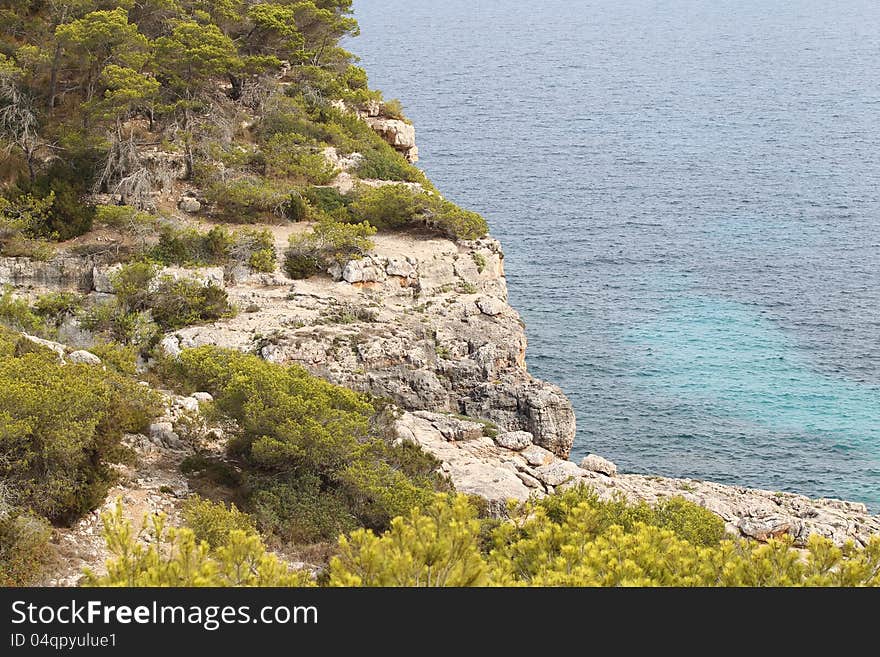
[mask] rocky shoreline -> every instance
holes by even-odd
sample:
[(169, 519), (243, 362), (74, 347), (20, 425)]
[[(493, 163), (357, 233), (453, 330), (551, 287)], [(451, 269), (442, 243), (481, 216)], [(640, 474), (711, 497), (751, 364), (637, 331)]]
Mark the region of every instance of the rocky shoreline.
[[(841, 544), (851, 540), (863, 545), (870, 535), (880, 533), (880, 516), (872, 516), (862, 504), (690, 480), (618, 473), (613, 463), (593, 454), (578, 465), (568, 460), (575, 434), (575, 417), (571, 404), (559, 387), (532, 377), (526, 368), (526, 328), (517, 312), (508, 305), (502, 246), (491, 237), (462, 243), (425, 233), (377, 234), (372, 253), (308, 280), (292, 280), (281, 273), (255, 274), (245, 267), (167, 268), (164, 274), (189, 277), (222, 287), (240, 311), (235, 317), (166, 334), (161, 345), (172, 356), (182, 349), (209, 344), (255, 353), (274, 363), (294, 363), (329, 381), (388, 400), (402, 410), (395, 426), (400, 440), (412, 440), (436, 457), (458, 490), (484, 497), (495, 512), (503, 515), (508, 499), (520, 500), (581, 483), (592, 486), (602, 498), (618, 495), (648, 502), (679, 495), (720, 515), (731, 533), (759, 540), (788, 534), (801, 546), (815, 533)], [(74, 290), (104, 298), (113, 292), (108, 279), (113, 267), (100, 255), (80, 255), (73, 243), (46, 263), (23, 258), (0, 258), (0, 285), (10, 285), (18, 295), (32, 296), (47, 291)], [(173, 467), (166, 472), (161, 465), (179, 463), (176, 455), (191, 448), (182, 443), (150, 436), (130, 439), (148, 466), (147, 473), (129, 479), (121, 490), (124, 500), (158, 499), (163, 510), (178, 496), (187, 494), (185, 481)], [(417, 156), (414, 129), (408, 124), (367, 113), (363, 118), (413, 162)], [(62, 351), (87, 346), (89, 338), (75, 326), (61, 326)], [(292, 234), (308, 229), (303, 223), (270, 227), (280, 255)], [(173, 496), (139, 492), (138, 481), (175, 482)], [(64, 540), (73, 545), (78, 535), (94, 537), (98, 514), (92, 514)], [(334, 159), (343, 169), (333, 185), (344, 191), (357, 182), (339, 159)], [(165, 434), (174, 435), (174, 415), (162, 423)], [(192, 215), (187, 219), (195, 226), (208, 226)], [(387, 181), (360, 181), (373, 187)]]

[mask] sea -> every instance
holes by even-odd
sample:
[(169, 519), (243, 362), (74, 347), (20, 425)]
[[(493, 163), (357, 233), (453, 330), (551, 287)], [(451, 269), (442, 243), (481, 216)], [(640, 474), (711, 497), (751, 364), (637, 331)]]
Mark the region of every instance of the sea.
[(485, 215), (504, 248), (510, 301), (527, 322), (529, 370), (561, 386), (574, 404), (579, 425), (572, 458), (593, 452), (614, 460), (622, 471), (694, 478), (863, 502), (880, 513), (880, 3), (875, 0), (416, 0), (354, 0), (362, 34), (346, 43), (387, 98), (398, 97), (416, 126), (422, 167), (447, 198)]

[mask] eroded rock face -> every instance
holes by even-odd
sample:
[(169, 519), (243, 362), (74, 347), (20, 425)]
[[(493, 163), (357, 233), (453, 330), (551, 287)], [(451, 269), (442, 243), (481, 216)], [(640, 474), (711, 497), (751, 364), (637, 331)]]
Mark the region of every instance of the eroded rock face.
[(498, 515), (505, 514), (506, 498), (522, 501), (534, 494), (539, 497), (567, 487), (582, 484), (592, 487), (603, 500), (620, 494), (631, 501), (643, 500), (652, 504), (664, 499), (679, 496), (704, 507), (721, 517), (730, 533), (761, 541), (790, 534), (797, 546), (804, 547), (812, 534), (824, 536), (841, 545), (851, 540), (863, 546), (873, 534), (880, 533), (880, 516), (870, 516), (864, 505), (836, 500), (812, 499), (799, 495), (766, 491), (694, 480), (617, 474), (613, 463), (596, 455), (584, 459), (585, 468), (563, 459), (536, 445), (520, 448), (520, 440), (510, 441), (510, 434), (502, 434), (493, 439), (484, 436), (464, 441), (454, 439), (455, 429), (449, 429), (459, 420), (448, 417), (441, 419), (419, 413), (405, 413), (396, 421), (398, 439), (414, 441), (442, 462), (442, 469), (450, 478), (458, 491), (484, 496)]
[(87, 291), (92, 288), (92, 271), (94, 263), (89, 257), (58, 257), (45, 261), (38, 261), (27, 258), (0, 257), (0, 285), (10, 285), (20, 289), (63, 289)]
[(462, 414), (494, 423), (500, 432), (525, 431), (533, 435), (535, 443), (567, 458), (575, 433), (575, 417), (570, 403), (559, 388), (531, 377), (525, 367), (526, 336), (519, 315), (508, 305), (501, 246), (493, 238), (458, 244), (446, 239), (387, 234), (375, 236), (376, 252), (333, 269), (330, 276), (298, 281), (277, 277), (272, 280), (249, 281), (225, 288), (240, 308), (252, 306), (259, 309), (215, 324), (182, 329), (168, 343), (169, 350), (211, 344), (252, 351), (275, 363), (297, 363), (335, 383), (390, 399), (405, 409)]
[(365, 117), (366, 122), (392, 146), (406, 157), (409, 162), (413, 163), (418, 161), (418, 150), (416, 145), (415, 130), (413, 125), (402, 120), (384, 117), (372, 116)]

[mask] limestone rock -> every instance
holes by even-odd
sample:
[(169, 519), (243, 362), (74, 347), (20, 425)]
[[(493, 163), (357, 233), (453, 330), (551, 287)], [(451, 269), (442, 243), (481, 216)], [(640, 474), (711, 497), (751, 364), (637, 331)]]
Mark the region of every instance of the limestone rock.
[(48, 349), (56, 354), (61, 361), (65, 362), (65, 346), (59, 343), (23, 333), (22, 337), (31, 342), (44, 348)]
[(178, 435), (174, 430), (173, 423), (165, 421), (150, 423), (149, 434), (151, 440), (167, 448), (178, 449), (183, 447), (183, 443)]
[(183, 196), (178, 203), (178, 208), (182, 211), (190, 214), (194, 214), (200, 212), (202, 206), (199, 200), (195, 198), (187, 196)]
[(67, 355), (67, 359), (73, 363), (97, 366), (102, 364), (102, 360), (97, 356), (89, 351), (81, 350), (76, 350)]
[(524, 431), (515, 431), (499, 434), (495, 440), (500, 446), (510, 450), (519, 451), (524, 449), (533, 443), (533, 435)]
[(349, 283), (360, 283), (379, 282), (384, 281), (387, 277), (384, 266), (372, 258), (363, 258), (365, 259), (351, 261), (346, 264), (341, 273), (341, 278)]
[(598, 472), (606, 475), (612, 477), (617, 474), (617, 466), (612, 462), (600, 456), (593, 454), (589, 454), (588, 456), (584, 457), (580, 463), (580, 467), (585, 470), (593, 472)]
[(87, 291), (92, 288), (92, 270), (95, 262), (89, 257), (69, 257), (57, 256), (47, 261), (38, 261), (22, 257), (0, 257), (0, 285), (10, 285), (17, 288), (74, 290)]
[(196, 392), (192, 394), (192, 397), (200, 403), (208, 403), (213, 402), (213, 397), (210, 393), (206, 392)]
[(537, 445), (530, 445), (521, 451), (520, 454), (530, 466), (542, 466), (550, 464), (557, 460), (553, 453)]
[(476, 305), (483, 314), (490, 316), (496, 316), (502, 314), (507, 307), (503, 302), (497, 299), (489, 297), (485, 297), (477, 300)]
[(111, 280), (114, 274), (120, 270), (123, 266), (120, 262), (109, 267), (101, 266), (97, 266), (93, 268), (93, 291), (104, 294), (113, 294), (114, 290)]
[(549, 464), (536, 468), (535, 473), (537, 478), (549, 486), (557, 486), (579, 478), (583, 476), (583, 472), (577, 465), (570, 461), (557, 460)]
[(367, 117), (368, 124), (387, 141), (390, 145), (399, 150), (408, 150), (416, 146), (415, 129), (413, 125), (401, 120), (381, 117)]
[(173, 335), (166, 335), (160, 342), (160, 349), (168, 356), (174, 358), (178, 357), (182, 352), (179, 338)]

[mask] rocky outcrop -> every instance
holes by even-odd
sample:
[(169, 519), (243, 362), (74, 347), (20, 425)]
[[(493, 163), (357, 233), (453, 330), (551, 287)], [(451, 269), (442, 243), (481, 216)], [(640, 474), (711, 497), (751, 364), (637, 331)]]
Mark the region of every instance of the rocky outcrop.
[(528, 431), (537, 443), (563, 457), (568, 455), (576, 431), (573, 408), (559, 388), (530, 377), (525, 364), (526, 337), (521, 319), (507, 303), (502, 250), (493, 238), (458, 244), (446, 239), (400, 235), (378, 235), (374, 254), (333, 269), (329, 277), (294, 281), (275, 274), (270, 280), (251, 280), (227, 287), (228, 294), (239, 306), (257, 309), (209, 326), (190, 327), (177, 332), (166, 344), (168, 350), (212, 344), (253, 351), (274, 362), (299, 364), (333, 382), (390, 399), (405, 409), (458, 413), (491, 422), (502, 432)]
[(92, 287), (92, 271), (94, 264), (93, 259), (86, 257), (60, 256), (46, 261), (39, 261), (28, 258), (0, 257), (0, 285), (12, 285), (20, 290), (29, 289), (41, 290), (50, 289), (63, 289), (89, 291)]
[(377, 117), (367, 116), (364, 120), (389, 144), (406, 157), (410, 163), (418, 162), (418, 150), (415, 137), (415, 129), (412, 124), (399, 119), (376, 116)]
[(643, 500), (649, 503), (678, 496), (705, 507), (721, 517), (732, 534), (763, 541), (783, 535), (790, 535), (797, 546), (805, 546), (810, 535), (817, 534), (828, 538), (841, 545), (850, 540), (863, 546), (872, 535), (880, 533), (880, 516), (869, 515), (864, 505), (829, 499), (810, 499), (804, 496), (701, 481), (616, 473), (616, 466), (606, 459), (591, 454), (579, 466), (529, 442), (525, 436), (499, 435), (494, 438), (456, 429), (456, 418), (437, 414), (405, 413), (396, 422), (397, 438), (414, 442), (443, 462), (441, 467), (459, 491), (487, 498), (491, 510), (502, 516), (508, 499), (523, 501), (533, 495), (542, 496), (561, 488), (582, 484), (592, 487), (603, 500), (619, 495), (633, 501)]

